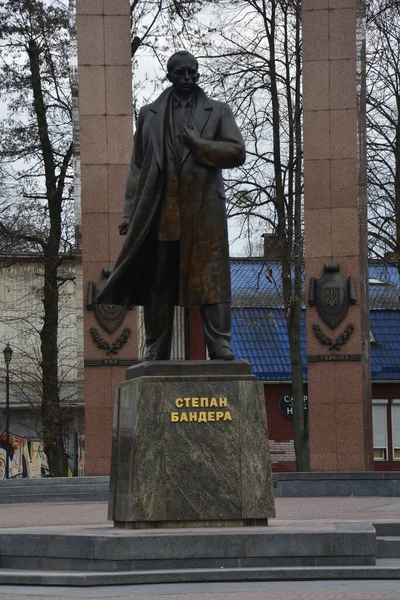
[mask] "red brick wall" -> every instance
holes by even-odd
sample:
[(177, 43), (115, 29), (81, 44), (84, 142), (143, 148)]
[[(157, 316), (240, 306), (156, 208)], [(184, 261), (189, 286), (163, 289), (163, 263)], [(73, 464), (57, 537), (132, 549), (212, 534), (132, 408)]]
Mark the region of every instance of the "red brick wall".
[[(292, 390), (290, 383), (286, 384), (267, 384), (264, 385), (264, 389), (267, 413), (268, 433), (269, 433), (272, 468), (273, 472), (287, 472), (296, 470), (293, 440), (293, 422), (281, 413), (278, 407), (278, 403), (281, 397)], [(379, 471), (389, 471), (400, 470), (400, 461), (392, 461), (392, 440), (391, 421), (390, 400), (395, 399), (400, 399), (400, 382), (398, 383), (386, 384), (372, 383), (372, 397), (375, 399), (385, 399), (389, 400), (387, 415), (388, 415), (388, 432), (389, 460), (385, 461), (374, 461), (374, 470)]]
[(390, 401), (394, 399), (400, 399), (400, 381), (399, 383), (387, 384), (374, 383), (372, 386), (372, 399), (386, 399), (390, 402), (387, 406), (387, 422), (388, 444), (388, 461), (374, 461), (374, 470), (379, 471), (395, 471), (400, 470), (400, 461), (393, 461), (392, 444), (392, 434), (391, 411), (391, 405)]
[(280, 399), (286, 394), (291, 392), (291, 383), (286, 384), (265, 384), (264, 389), (266, 405), (268, 430), (269, 435), (272, 469), (275, 472), (287, 472), (296, 470), (293, 438), (293, 424), (292, 420), (284, 416), (279, 409), (278, 404)]

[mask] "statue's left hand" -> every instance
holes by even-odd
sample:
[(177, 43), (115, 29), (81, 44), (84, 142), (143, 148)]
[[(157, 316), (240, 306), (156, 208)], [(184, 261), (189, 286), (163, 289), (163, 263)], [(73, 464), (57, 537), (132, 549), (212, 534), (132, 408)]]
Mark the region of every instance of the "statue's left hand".
[(197, 129), (192, 125), (186, 125), (183, 129), (183, 140), (186, 146), (191, 149), (195, 147), (196, 146), (196, 142), (200, 137), (200, 135)]

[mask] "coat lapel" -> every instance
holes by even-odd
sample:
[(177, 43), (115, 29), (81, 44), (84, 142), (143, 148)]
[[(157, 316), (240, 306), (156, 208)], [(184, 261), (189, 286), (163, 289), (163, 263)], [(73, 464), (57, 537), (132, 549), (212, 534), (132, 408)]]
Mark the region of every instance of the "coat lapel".
[(149, 112), (153, 115), (149, 122), (155, 155), (160, 169), (164, 168), (163, 167), (164, 142), (165, 120), (168, 117), (167, 112), (172, 88), (167, 88), (154, 103), (149, 106)]
[[(212, 111), (212, 106), (208, 98), (204, 92), (198, 87), (196, 102), (196, 108), (192, 120), (192, 124), (194, 125), (201, 135), (207, 123)], [(182, 166), (189, 155), (191, 151), (189, 148), (185, 148), (182, 158)]]
[[(153, 115), (149, 122), (155, 152), (158, 165), (162, 170), (163, 164), (165, 123), (168, 116), (168, 111), (169, 101), (172, 91), (172, 86), (162, 93), (158, 99), (154, 103), (149, 106), (149, 112)], [(197, 91), (196, 106), (192, 122), (201, 135), (208, 121), (212, 110), (212, 105), (206, 95), (199, 87)], [(185, 148), (182, 158), (182, 166), (190, 154), (190, 149)]]

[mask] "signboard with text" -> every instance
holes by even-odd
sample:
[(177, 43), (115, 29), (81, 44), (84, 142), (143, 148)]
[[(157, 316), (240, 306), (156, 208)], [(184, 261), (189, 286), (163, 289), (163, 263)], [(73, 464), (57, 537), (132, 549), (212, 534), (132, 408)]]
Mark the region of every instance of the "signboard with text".
[[(278, 403), (279, 410), (281, 411), (284, 416), (290, 419), (293, 419), (293, 414), (294, 410), (293, 403), (293, 398), (292, 393), (288, 393), (281, 397)], [(304, 405), (304, 410), (308, 410), (308, 395), (304, 395), (303, 399)]]

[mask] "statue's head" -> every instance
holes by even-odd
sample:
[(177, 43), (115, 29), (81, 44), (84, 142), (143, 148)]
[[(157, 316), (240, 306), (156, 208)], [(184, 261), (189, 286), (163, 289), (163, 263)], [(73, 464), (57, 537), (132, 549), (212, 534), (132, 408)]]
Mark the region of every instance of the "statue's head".
[(178, 51), (170, 57), (167, 63), (167, 78), (172, 84), (176, 92), (180, 94), (187, 95), (191, 94), (196, 85), (199, 78), (198, 67), (198, 61), (192, 54), (186, 51)]

